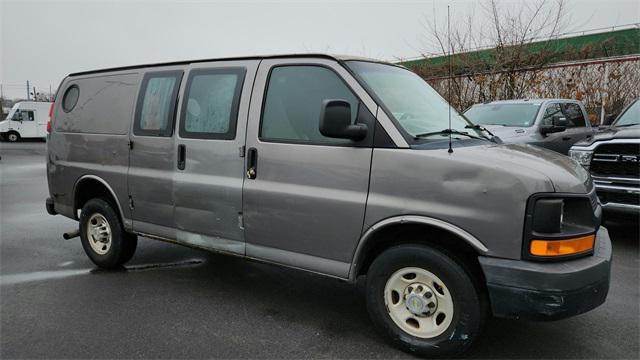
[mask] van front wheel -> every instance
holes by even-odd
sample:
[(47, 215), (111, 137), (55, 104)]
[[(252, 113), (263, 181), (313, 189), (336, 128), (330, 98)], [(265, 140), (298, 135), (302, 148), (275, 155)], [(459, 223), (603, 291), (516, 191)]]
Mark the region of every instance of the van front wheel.
[(94, 264), (102, 268), (110, 269), (117, 268), (132, 258), (137, 246), (137, 237), (124, 231), (119, 218), (112, 205), (108, 202), (99, 198), (95, 198), (88, 201), (82, 208), (80, 218), (80, 233), (82, 245), (85, 252)]
[(16, 142), (20, 140), (20, 135), (16, 132), (10, 132), (6, 135), (6, 139), (10, 142)]
[(385, 251), (374, 260), (368, 271), (366, 290), (368, 311), (376, 329), (390, 340), (392, 344), (405, 351), (429, 357), (451, 356), (462, 352), (467, 349), (479, 334), (485, 313), (482, 295), (477, 291), (471, 278), (461, 265), (444, 253), (431, 247), (419, 245), (400, 245)]

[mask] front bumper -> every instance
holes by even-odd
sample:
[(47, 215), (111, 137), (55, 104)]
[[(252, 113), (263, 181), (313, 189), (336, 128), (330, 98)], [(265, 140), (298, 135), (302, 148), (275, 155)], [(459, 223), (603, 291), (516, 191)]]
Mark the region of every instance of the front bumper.
[(594, 254), (583, 258), (559, 262), (536, 262), (493, 258), (480, 256), (479, 260), (485, 276), (494, 316), (499, 317), (535, 320), (556, 320), (584, 313), (604, 303), (609, 289), (612, 248), (607, 229), (601, 226), (597, 233)]

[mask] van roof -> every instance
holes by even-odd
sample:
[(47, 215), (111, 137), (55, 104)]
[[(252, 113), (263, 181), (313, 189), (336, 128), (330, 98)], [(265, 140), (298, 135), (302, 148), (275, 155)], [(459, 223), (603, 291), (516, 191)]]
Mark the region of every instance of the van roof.
[(40, 101), (22, 100), (15, 103), (14, 106), (19, 105), (31, 105), (38, 106), (40, 105), (45, 106), (50, 106), (52, 102)]
[(135, 69), (139, 68), (154, 67), (181, 65), (204, 62), (239, 60), (258, 60), (274, 58), (307, 58), (312, 57), (329, 59), (339, 61), (357, 60), (364, 61), (382, 63), (390, 65), (399, 66), (399, 65), (388, 62), (370, 58), (346, 55), (342, 55), (318, 53), (310, 53), (304, 54), (285, 54), (263, 55), (258, 55), (239, 57), (214, 58), (204, 59), (188, 60), (169, 62), (144, 64), (100, 69), (78, 72), (69, 74), (69, 76), (74, 76), (98, 73)]

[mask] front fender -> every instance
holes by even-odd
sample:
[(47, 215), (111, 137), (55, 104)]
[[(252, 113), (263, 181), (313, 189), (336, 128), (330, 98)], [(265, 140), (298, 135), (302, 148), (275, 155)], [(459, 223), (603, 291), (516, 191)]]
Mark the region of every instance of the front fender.
[(457, 237), (476, 250), (480, 254), (486, 254), (489, 250), (481, 241), (460, 227), (439, 219), (417, 215), (403, 215), (387, 218), (376, 223), (368, 228), (361, 237), (355, 250), (349, 273), (349, 280), (353, 282), (356, 278), (359, 268), (365, 260), (366, 254), (366, 250), (375, 240), (375, 234), (388, 226), (402, 224), (416, 224), (432, 226), (448, 232)]

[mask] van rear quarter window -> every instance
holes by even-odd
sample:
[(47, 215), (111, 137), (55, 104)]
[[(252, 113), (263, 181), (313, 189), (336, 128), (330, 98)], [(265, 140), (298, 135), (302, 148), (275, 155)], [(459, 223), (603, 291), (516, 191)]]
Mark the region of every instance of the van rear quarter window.
[[(135, 97), (140, 75), (136, 73), (109, 75), (70, 79), (69, 83), (75, 85), (79, 89), (77, 103), (69, 112), (62, 111), (56, 112), (53, 126), (56, 132), (81, 133), (112, 134), (120, 135), (128, 133), (133, 106), (131, 99)], [(63, 107), (65, 100), (63, 95)]]
[(134, 135), (159, 136), (170, 137), (172, 134), (177, 94), (182, 76), (182, 71), (163, 71), (161, 72), (152, 72), (145, 74), (141, 87), (140, 95), (138, 101), (134, 126)]
[(175, 85), (175, 78), (169, 77), (164, 78), (154, 78), (150, 79), (144, 97), (140, 123), (140, 128), (146, 130), (166, 130), (168, 123), (171, 94)]
[(65, 112), (69, 112), (73, 110), (76, 105), (78, 101), (79, 95), (79, 90), (78, 86), (74, 84), (75, 85), (72, 85), (66, 90), (63, 98), (62, 107)]

